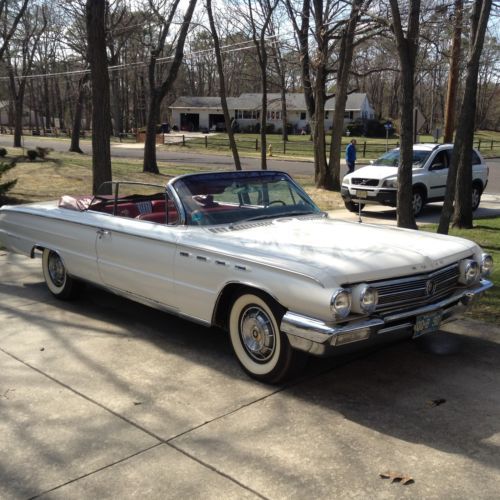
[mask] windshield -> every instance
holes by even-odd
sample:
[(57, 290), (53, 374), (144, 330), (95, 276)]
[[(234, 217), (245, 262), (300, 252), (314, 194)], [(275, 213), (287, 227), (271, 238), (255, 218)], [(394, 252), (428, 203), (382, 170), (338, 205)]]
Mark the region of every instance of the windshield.
[[(400, 149), (395, 149), (386, 153), (375, 161), (373, 164), (375, 166), (392, 166), (397, 167), (399, 164)], [(413, 157), (412, 161), (414, 167), (422, 167), (429, 156), (431, 152), (420, 150), (413, 150)]]
[(319, 209), (299, 186), (295, 184), (289, 176), (281, 172), (247, 171), (239, 172), (199, 174), (182, 177), (173, 182), (172, 186), (179, 196), (186, 213), (186, 224), (191, 225), (206, 225), (234, 223), (250, 220), (302, 215), (313, 213), (321, 213)]

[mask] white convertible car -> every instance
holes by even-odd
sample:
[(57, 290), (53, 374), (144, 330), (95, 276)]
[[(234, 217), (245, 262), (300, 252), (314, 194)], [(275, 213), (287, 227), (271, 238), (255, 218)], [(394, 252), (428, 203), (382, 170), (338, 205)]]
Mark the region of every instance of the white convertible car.
[(32, 256), (38, 251), (42, 252), (43, 273), (49, 291), (59, 299), (73, 298), (86, 281), (132, 299), (209, 326), (214, 324), (227, 330), (237, 359), (248, 374), (262, 381), (278, 383), (294, 372), (308, 354), (324, 356), (348, 344), (360, 347), (378, 341), (431, 334), (493, 285), (486, 279), (492, 270), (493, 260), (471, 241), (423, 232), (333, 220), (319, 210), (303, 190), (285, 173), (270, 171), (236, 171), (186, 175), (172, 179), (166, 187), (116, 181), (104, 186), (105, 194), (92, 197), (64, 197), (59, 201), (0, 208), (0, 242), (12, 251)]

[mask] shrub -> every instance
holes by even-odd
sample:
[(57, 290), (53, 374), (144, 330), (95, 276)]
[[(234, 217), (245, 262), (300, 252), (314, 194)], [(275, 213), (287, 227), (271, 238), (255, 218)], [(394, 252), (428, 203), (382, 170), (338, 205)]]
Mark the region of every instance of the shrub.
[(7, 152), (8, 151), (4, 148), (0, 148), (0, 157), (2, 157), (2, 158), (6, 156)]
[[(10, 189), (12, 189), (17, 182), (17, 179), (12, 180), (5, 183), (0, 183), (0, 198), (4, 196)], [(9, 164), (0, 163), (0, 168), (0, 179), (4, 173), (13, 168), (16, 164), (17, 163), (13, 162)]]
[(49, 155), (50, 152), (54, 150), (52, 148), (48, 148), (36, 147), (36, 151), (38, 156), (42, 159)]
[(27, 155), (30, 160), (31, 161), (35, 161), (38, 156), (38, 152), (35, 150), (28, 150), (27, 153)]

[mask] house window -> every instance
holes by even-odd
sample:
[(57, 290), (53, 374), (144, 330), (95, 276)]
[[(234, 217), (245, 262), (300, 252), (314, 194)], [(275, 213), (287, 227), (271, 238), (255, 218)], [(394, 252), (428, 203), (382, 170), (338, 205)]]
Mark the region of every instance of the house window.
[(325, 119), (329, 119), (329, 111), (325, 111)]
[(300, 120), (305, 120), (306, 118), (306, 112), (301, 112), (300, 115)]
[(348, 119), (352, 120), (353, 118), (353, 113), (354, 115), (353, 111), (348, 111), (347, 113), (347, 110), (344, 114), (344, 118), (347, 119)]

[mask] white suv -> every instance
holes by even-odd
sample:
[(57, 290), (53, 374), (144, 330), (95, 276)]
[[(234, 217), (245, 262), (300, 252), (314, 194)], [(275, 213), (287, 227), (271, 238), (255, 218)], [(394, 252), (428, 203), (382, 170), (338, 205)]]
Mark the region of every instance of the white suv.
[[(362, 209), (365, 204), (379, 204), (396, 207), (397, 201), (397, 175), (399, 160), (399, 148), (389, 151), (371, 164), (345, 176), (342, 183), (341, 192), (346, 208), (351, 211), (358, 211), (360, 204)], [(426, 203), (444, 200), (448, 172), (448, 168), (453, 150), (453, 144), (416, 144), (413, 148), (413, 209), (415, 216), (419, 215)], [(474, 210), (479, 206), (481, 195), (486, 187), (488, 179), (488, 168), (478, 150), (473, 150), (472, 155), (473, 174), (472, 179), (472, 206)]]

